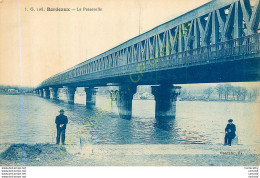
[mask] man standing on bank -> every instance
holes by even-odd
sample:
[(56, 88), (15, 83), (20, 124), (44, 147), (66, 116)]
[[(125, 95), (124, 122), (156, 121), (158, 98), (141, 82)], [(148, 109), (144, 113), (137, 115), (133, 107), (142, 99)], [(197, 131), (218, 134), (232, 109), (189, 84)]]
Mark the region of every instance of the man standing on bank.
[(65, 136), (66, 126), (68, 122), (68, 120), (67, 116), (64, 115), (64, 111), (62, 108), (60, 111), (60, 115), (57, 116), (55, 121), (57, 130), (57, 133), (56, 144), (59, 144), (60, 142), (60, 135), (62, 135), (61, 142), (62, 140), (62, 144), (65, 144)]
[(228, 123), (225, 129), (225, 145), (229, 144), (227, 145), (231, 146), (231, 142), (233, 138), (234, 139), (236, 135), (235, 133), (236, 129), (236, 126), (232, 123), (233, 121), (234, 120), (230, 119), (229, 118)]

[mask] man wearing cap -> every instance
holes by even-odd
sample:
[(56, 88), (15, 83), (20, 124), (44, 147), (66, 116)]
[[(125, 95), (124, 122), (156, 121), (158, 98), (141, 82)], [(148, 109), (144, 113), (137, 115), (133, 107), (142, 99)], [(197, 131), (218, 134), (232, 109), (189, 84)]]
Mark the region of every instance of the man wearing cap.
[(225, 129), (225, 145), (227, 145), (231, 146), (231, 142), (233, 138), (234, 139), (236, 135), (235, 133), (236, 129), (236, 126), (232, 123), (233, 121), (234, 120), (230, 119), (229, 118), (228, 123)]
[(66, 126), (68, 122), (67, 116), (64, 115), (64, 111), (62, 108), (60, 111), (60, 115), (57, 116), (55, 121), (57, 130), (57, 133), (56, 144), (59, 144), (60, 142), (60, 135), (62, 135), (61, 142), (62, 140), (62, 144), (65, 144), (65, 136)]

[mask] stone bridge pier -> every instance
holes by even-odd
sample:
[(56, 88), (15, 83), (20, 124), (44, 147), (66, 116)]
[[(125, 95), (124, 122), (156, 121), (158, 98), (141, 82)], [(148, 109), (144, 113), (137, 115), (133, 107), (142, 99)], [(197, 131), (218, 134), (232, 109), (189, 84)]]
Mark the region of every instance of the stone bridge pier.
[(132, 115), (132, 103), (133, 95), (136, 93), (137, 87), (136, 85), (119, 85), (118, 88), (118, 90), (114, 90), (110, 92), (111, 94), (111, 99), (116, 102), (116, 103), (120, 117), (120, 118), (127, 119), (131, 119)]
[(86, 89), (85, 87), (86, 97), (86, 107), (91, 109), (95, 107), (96, 103), (96, 95), (98, 88), (91, 87), (87, 87)]
[(49, 88), (44, 88), (43, 91), (43, 97), (49, 99), (50, 99), (50, 92)]
[(70, 86), (65, 88), (67, 88), (67, 94), (66, 92), (67, 97), (67, 101), (66, 102), (70, 104), (74, 104), (75, 95), (76, 89), (78, 87), (72, 87)]
[(39, 90), (35, 90), (35, 95), (39, 95)]
[(49, 88), (50, 92), (50, 96), (51, 94), (50, 98), (54, 100), (58, 100), (58, 88), (55, 87), (51, 87)]
[(42, 97), (43, 97), (43, 93), (42, 89), (39, 89), (39, 96)]
[(152, 94), (154, 95), (155, 101), (155, 118), (158, 119), (168, 119), (175, 118), (176, 112), (176, 105), (177, 97), (180, 93), (181, 86), (165, 85), (161, 85), (159, 86), (152, 86)]

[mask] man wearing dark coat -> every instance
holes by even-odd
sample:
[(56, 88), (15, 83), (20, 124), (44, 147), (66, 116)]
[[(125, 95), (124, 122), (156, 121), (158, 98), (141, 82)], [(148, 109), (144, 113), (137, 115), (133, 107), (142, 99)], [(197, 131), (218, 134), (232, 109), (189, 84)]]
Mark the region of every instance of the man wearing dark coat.
[(234, 120), (230, 119), (229, 118), (228, 123), (225, 129), (225, 145), (227, 145), (231, 146), (231, 142), (233, 138), (234, 139), (236, 135), (235, 133), (236, 129), (236, 126), (232, 123), (233, 121)]
[(62, 136), (61, 140), (62, 144), (65, 144), (65, 136), (66, 126), (68, 122), (68, 120), (67, 116), (64, 115), (64, 111), (62, 108), (60, 111), (60, 115), (57, 116), (55, 122), (56, 123), (57, 133), (56, 144), (59, 144), (60, 142), (60, 135), (62, 135)]

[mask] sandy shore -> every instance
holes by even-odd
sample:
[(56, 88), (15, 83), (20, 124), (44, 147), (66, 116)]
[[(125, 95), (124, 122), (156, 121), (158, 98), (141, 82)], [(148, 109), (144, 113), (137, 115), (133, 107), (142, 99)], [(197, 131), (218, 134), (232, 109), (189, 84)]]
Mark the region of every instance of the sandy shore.
[(24, 166), (22, 165), (31, 166), (259, 166), (260, 160), (259, 146), (253, 146), (237, 145), (231, 146), (216, 145), (194, 144), (192, 145), (188, 144), (172, 145), (174, 144), (165, 145), (161, 144), (147, 145), (134, 144), (128, 145), (84, 145), (86, 146), (74, 145), (70, 148), (69, 145), (61, 146), (59, 150), (59, 145), (51, 144), (37, 144), (33, 145), (13, 144), (0, 144), (0, 166)]

